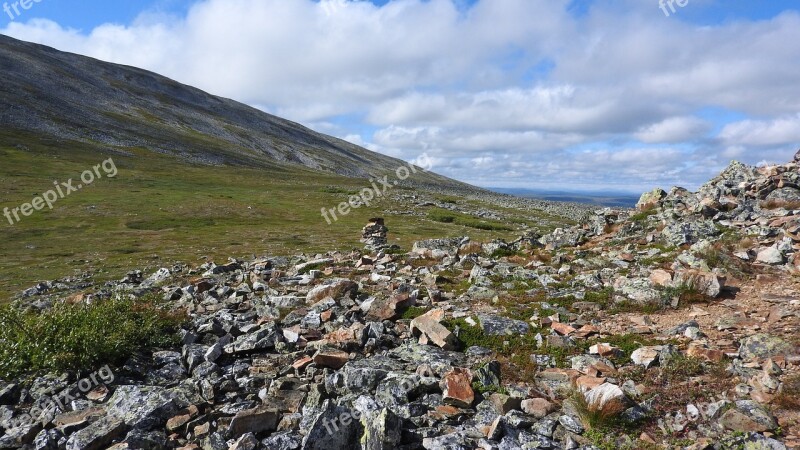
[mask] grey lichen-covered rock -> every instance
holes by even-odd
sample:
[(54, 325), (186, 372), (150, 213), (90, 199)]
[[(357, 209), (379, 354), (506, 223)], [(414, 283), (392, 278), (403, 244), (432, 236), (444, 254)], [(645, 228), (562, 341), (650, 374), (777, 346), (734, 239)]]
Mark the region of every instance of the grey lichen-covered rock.
[(769, 265), (779, 265), (784, 264), (785, 260), (784, 256), (778, 248), (774, 246), (759, 251), (756, 258), (756, 262)]
[(100, 419), (87, 427), (71, 435), (66, 443), (66, 450), (97, 450), (104, 449), (116, 439), (123, 437), (128, 427), (122, 419), (115, 417), (109, 416)]
[(687, 222), (682, 220), (667, 225), (662, 232), (665, 241), (670, 244), (675, 246), (690, 245), (702, 240), (711, 239), (722, 234), (711, 220)]
[(720, 424), (724, 427), (730, 430), (740, 432), (761, 432), (772, 431), (776, 429), (778, 425), (774, 417), (761, 405), (751, 400), (740, 400), (735, 402), (735, 407), (730, 409), (723, 414), (719, 420)]
[(482, 314), (478, 316), (480, 326), (483, 332), (489, 335), (501, 336), (506, 335), (510, 336), (524, 334), (530, 330), (530, 326), (526, 322), (510, 319), (504, 317), (492, 315), (484, 315)]
[(361, 450), (392, 450), (400, 446), (401, 440), (401, 436), (402, 420), (393, 412), (389, 409), (380, 407), (376, 402), (369, 397), (361, 396), (354, 403), (354, 409), (359, 412), (360, 420), (363, 431), (359, 441)]
[(739, 356), (743, 359), (764, 359), (779, 355), (788, 354), (794, 352), (794, 347), (789, 343), (778, 337), (765, 334), (758, 334), (749, 337), (743, 340), (739, 349)]
[(637, 209), (641, 211), (649, 209), (655, 207), (663, 198), (667, 196), (667, 194), (663, 189), (657, 188), (649, 192), (643, 193), (636, 205)]
[(306, 305), (312, 305), (327, 297), (331, 297), (337, 300), (345, 296), (353, 297), (356, 293), (358, 289), (358, 285), (351, 280), (347, 279), (337, 279), (325, 280), (321, 285), (315, 287), (309, 291), (306, 297)]
[(358, 447), (358, 442), (360, 431), (360, 422), (353, 417), (353, 411), (347, 407), (337, 406), (332, 400), (326, 400), (321, 411), (314, 420), (308, 433), (303, 439), (301, 449), (306, 450), (349, 450)]
[(422, 445), (425, 450), (468, 450), (474, 448), (473, 441), (462, 433), (455, 432), (455, 433), (448, 434), (436, 437), (424, 438)]
[(448, 256), (455, 256), (461, 246), (469, 242), (469, 237), (464, 237), (460, 238), (440, 239), (433, 239), (414, 242), (411, 252), (424, 257), (436, 259), (441, 259)]
[(662, 301), (662, 293), (654, 287), (653, 283), (647, 278), (618, 278), (614, 284), (615, 290), (619, 292), (627, 298), (636, 302), (644, 304), (649, 303), (656, 303)]
[(765, 199), (768, 202), (778, 202), (793, 203), (800, 202), (800, 189), (792, 187), (783, 187), (785, 188), (780, 188), (773, 191), (768, 194)]
[(540, 239), (540, 243), (549, 249), (557, 249), (565, 247), (574, 247), (584, 242), (586, 238), (584, 231), (580, 229), (572, 228), (568, 229), (558, 228), (552, 233), (544, 236)]

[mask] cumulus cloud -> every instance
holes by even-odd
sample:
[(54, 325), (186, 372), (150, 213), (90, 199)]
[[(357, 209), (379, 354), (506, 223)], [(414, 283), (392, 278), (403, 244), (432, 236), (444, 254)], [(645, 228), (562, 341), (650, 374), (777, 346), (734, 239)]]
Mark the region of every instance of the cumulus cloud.
[(704, 120), (694, 117), (674, 117), (642, 128), (633, 135), (643, 143), (675, 143), (695, 140), (703, 136), (710, 131), (711, 125)]
[[(667, 19), (655, 4), (633, 0), (596, 1), (578, 15), (569, 0), (391, 0), (380, 6), (366, 0), (198, 0), (182, 18), (146, 12), (130, 24), (104, 24), (84, 33), (43, 18), (10, 23), (1, 33), (110, 61), (142, 67), (223, 96), (233, 98), (377, 151), (411, 160), (427, 154), (441, 173), (478, 184), (551, 182), (565, 186), (578, 180), (601, 187), (615, 183), (637, 188), (654, 184), (698, 185), (734, 157), (755, 164), (765, 155), (786, 160), (800, 141), (800, 44), (800, 14), (790, 10), (767, 20), (743, 20), (704, 24), (682, 20), (681, 10)], [(692, 9), (720, 7), (712, 0), (692, 0)]]
[(785, 116), (770, 120), (745, 120), (726, 125), (719, 134), (721, 141), (728, 145), (750, 146), (754, 147), (784, 145), (797, 145), (800, 141), (800, 114)]

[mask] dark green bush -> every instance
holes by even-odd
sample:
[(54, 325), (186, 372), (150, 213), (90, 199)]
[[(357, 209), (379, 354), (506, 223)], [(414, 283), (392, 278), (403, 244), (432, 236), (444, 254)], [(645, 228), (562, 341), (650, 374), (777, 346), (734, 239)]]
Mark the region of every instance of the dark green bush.
[(11, 379), (22, 376), (77, 369), (93, 369), (104, 364), (124, 361), (133, 351), (143, 348), (174, 346), (178, 341), (176, 333), (186, 314), (169, 312), (161, 307), (154, 298), (137, 300), (99, 300), (91, 304), (70, 305), (65, 303), (59, 303), (52, 308), (41, 313), (25, 312), (17, 306), (5, 305), (0, 308), (0, 378)]

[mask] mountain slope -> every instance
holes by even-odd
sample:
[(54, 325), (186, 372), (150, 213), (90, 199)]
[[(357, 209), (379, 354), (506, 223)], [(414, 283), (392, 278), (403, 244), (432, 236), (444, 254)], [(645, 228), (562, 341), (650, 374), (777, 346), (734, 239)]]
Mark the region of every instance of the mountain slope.
[[(402, 161), (375, 153), (342, 140), (318, 133), (300, 125), (231, 100), (215, 96), (144, 70), (105, 62), (6, 37), (0, 35), (0, 68), (3, 78), (0, 88), (0, 125), (6, 135), (10, 129), (46, 138), (62, 139), (118, 149), (143, 148), (155, 152), (177, 156), (193, 163), (238, 165), (265, 168), (289, 164), (346, 176), (364, 178), (403, 166)], [(475, 188), (434, 174), (426, 174), (425, 184), (468, 190)]]

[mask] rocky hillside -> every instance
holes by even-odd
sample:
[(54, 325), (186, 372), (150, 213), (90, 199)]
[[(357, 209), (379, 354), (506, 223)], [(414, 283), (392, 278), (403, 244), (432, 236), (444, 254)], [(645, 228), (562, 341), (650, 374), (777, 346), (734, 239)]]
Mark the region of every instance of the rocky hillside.
[[(375, 153), (345, 141), (317, 133), (298, 124), (263, 112), (232, 100), (218, 97), (144, 70), (100, 61), (0, 35), (0, 70), (4, 78), (0, 88), (0, 140), (12, 140), (16, 132), (26, 139), (54, 140), (80, 143), (123, 151), (143, 148), (153, 152), (173, 155), (192, 163), (240, 165), (268, 168), (289, 164), (346, 176), (364, 178), (396, 169), (406, 163)], [(426, 174), (425, 180), (417, 180), (430, 186), (473, 191), (478, 189), (434, 174)]]
[[(43, 284), (28, 291), (25, 303), (45, 312), (61, 301), (82, 305), (157, 294), (168, 308), (189, 315), (174, 348), (143, 349), (123, 362), (103, 368), (92, 383), (92, 368), (56, 376), (8, 380), (0, 385), (0, 448), (71, 449), (453, 449), (657, 449), (779, 449), (800, 447), (800, 351), (800, 286), (795, 279), (800, 265), (800, 165), (794, 163), (756, 168), (735, 163), (695, 193), (678, 188), (644, 194), (636, 211), (600, 210), (581, 225), (541, 236), (531, 232), (515, 241), (474, 242), (467, 238), (418, 242), (407, 255), (386, 247), (386, 228), (379, 219), (364, 228), (364, 252), (303, 255), (165, 268), (151, 275), (132, 271), (124, 280), (101, 286), (76, 286), (65, 280)], [(71, 402), (47, 401), (55, 393)]]

